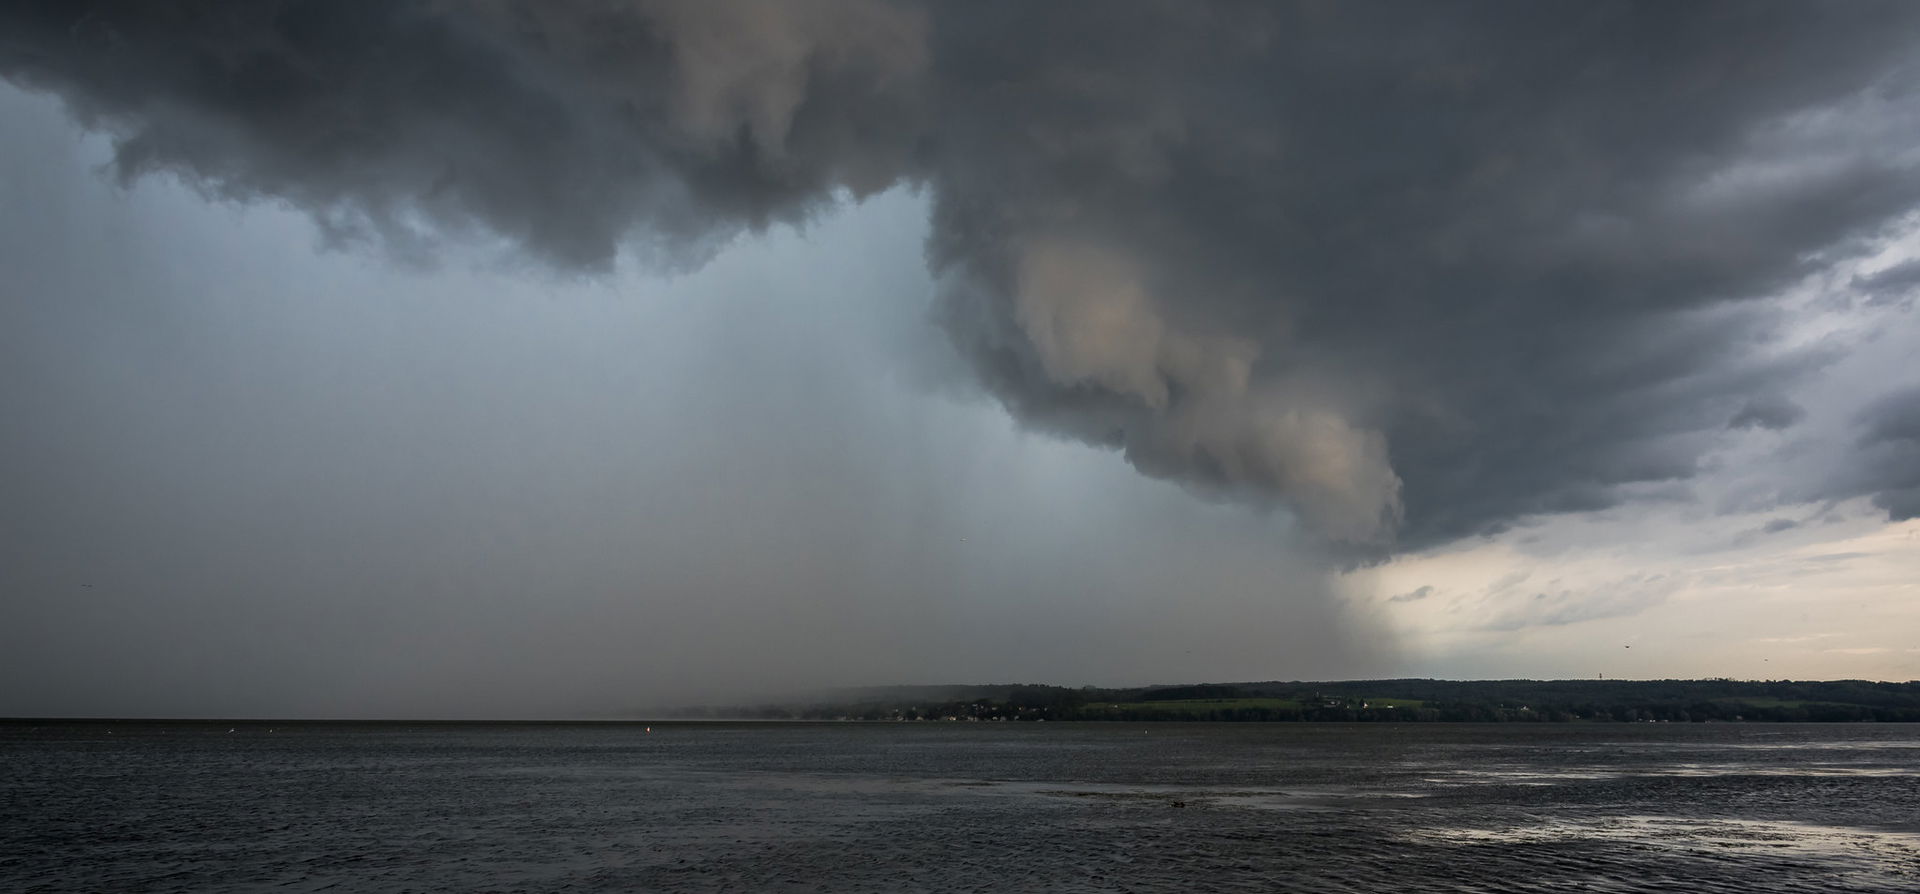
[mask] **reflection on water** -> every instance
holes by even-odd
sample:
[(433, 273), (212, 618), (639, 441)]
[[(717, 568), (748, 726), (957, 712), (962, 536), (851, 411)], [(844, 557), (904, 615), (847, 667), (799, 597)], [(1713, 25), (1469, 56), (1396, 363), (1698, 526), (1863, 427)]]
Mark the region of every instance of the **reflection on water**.
[(1920, 728), (1877, 726), (1120, 725), (772, 725), (658, 724), (639, 726), (260, 725), (0, 726), (0, 891), (800, 890), (1699, 891), (1920, 891)]
[(1584, 819), (1545, 818), (1531, 823), (1492, 828), (1419, 829), (1410, 833), (1415, 837), (1470, 846), (1489, 847), (1497, 854), (1506, 846), (1529, 845), (1607, 844), (1705, 862), (1722, 861), (1758, 873), (1783, 862), (1791, 869), (1806, 865), (1819, 866), (1832, 890), (1869, 890), (1920, 886), (1920, 835), (1787, 822), (1726, 819), (1706, 820), (1656, 816), (1625, 816)]

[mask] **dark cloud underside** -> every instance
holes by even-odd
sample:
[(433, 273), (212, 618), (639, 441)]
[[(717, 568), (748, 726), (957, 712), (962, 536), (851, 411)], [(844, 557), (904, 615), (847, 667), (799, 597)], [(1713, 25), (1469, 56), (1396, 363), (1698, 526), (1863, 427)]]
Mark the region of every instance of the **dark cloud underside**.
[[(623, 248), (669, 268), (697, 265), (740, 231), (809, 218), (838, 200), (910, 181), (930, 188), (935, 220), (927, 256), (943, 282), (942, 319), (983, 383), (1028, 425), (1122, 450), (1137, 468), (1205, 492), (1289, 507), (1330, 540), (1365, 546), (1418, 545), (1493, 529), (1521, 515), (1609, 506), (1625, 484), (1689, 478), (1704, 448), (1729, 426), (1787, 427), (1799, 413), (1776, 395), (1821, 358), (1753, 352), (1779, 322), (1757, 299), (1864, 248), (1920, 202), (1913, 66), (1920, 6), (1911, 3), (1255, 4), (522, 3), (15, 3), (0, 15), (0, 75), (62, 96), (81, 121), (116, 136), (122, 177), (173, 172), (223, 198), (290, 200), (344, 241), (370, 236), (403, 253), (428, 253), (436, 237), (497, 238), (561, 268), (605, 269)], [(1899, 516), (1914, 512), (1899, 456), (1847, 486)], [(1897, 454), (1903, 440), (1869, 435), (1861, 448)]]
[(1847, 470), (1838, 485), (1842, 493), (1849, 490), (1874, 494), (1873, 501), (1897, 521), (1920, 517), (1920, 387), (1913, 387), (1888, 395), (1867, 408), (1858, 419), (1861, 430), (1858, 463)]

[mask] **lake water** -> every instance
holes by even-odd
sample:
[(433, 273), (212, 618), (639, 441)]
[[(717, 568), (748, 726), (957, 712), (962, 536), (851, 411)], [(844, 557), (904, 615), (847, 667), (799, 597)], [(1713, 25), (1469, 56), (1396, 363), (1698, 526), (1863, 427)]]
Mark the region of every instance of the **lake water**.
[(1920, 726), (1871, 725), (797, 724), (485, 725), (125, 724), (0, 725), (0, 890), (9, 891), (1182, 891), (1423, 892), (1466, 891), (1920, 892)]

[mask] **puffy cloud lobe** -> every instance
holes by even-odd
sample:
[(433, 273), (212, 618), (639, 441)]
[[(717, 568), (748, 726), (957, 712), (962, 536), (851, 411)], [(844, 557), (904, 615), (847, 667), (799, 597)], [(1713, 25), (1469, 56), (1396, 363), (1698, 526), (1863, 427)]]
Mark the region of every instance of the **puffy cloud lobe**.
[[(1574, 10), (1509, 4), (952, 4), (861, 2), (283, 3), (224, 5), (17, 3), (1, 14), (0, 75), (61, 94), (82, 120), (119, 137), (121, 175), (174, 172), (221, 196), (291, 200), (344, 238), (370, 233), (405, 252), (446, 231), (502, 238), (553, 265), (603, 270), (623, 246), (667, 267), (698, 264), (740, 230), (805, 219), (837, 201), (908, 180), (928, 186), (935, 210), (928, 260), (943, 283), (942, 320), (985, 386), (1030, 426), (1121, 450), (1138, 469), (1216, 495), (1290, 507), (1327, 538), (1374, 550), (1487, 532), (1525, 514), (1606, 507), (1630, 484), (1684, 480), (1726, 426), (1783, 428), (1800, 414), (1777, 396), (1820, 358), (1752, 352), (1781, 322), (1759, 298), (1864, 248), (1920, 202), (1920, 119), (1910, 99), (1919, 6), (1593, 3)], [(1877, 493), (1892, 513), (1910, 513), (1897, 462), (1835, 489)], [(1897, 442), (1867, 438), (1861, 450), (1896, 452)]]
[(1128, 454), (1141, 469), (1189, 481), (1208, 473), (1219, 486), (1250, 485), (1259, 492), (1281, 494), (1318, 530), (1347, 543), (1379, 542), (1390, 537), (1400, 514), (1398, 477), (1389, 469), (1383, 437), (1378, 432), (1358, 430), (1333, 412), (1308, 409), (1250, 387), (1250, 374), (1260, 346), (1250, 339), (1228, 335), (1199, 335), (1179, 330), (1162, 316), (1131, 261), (1096, 246), (1041, 239), (1026, 244), (1014, 286), (1014, 317), (1050, 385), (1069, 389), (1090, 385), (1119, 398), (1126, 411), (1112, 422), (1135, 429), (1125, 442)]

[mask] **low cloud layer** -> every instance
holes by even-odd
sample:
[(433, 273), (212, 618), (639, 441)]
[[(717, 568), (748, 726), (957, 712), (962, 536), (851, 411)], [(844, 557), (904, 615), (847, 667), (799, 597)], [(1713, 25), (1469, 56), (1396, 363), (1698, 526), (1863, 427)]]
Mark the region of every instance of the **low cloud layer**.
[[(1628, 486), (1687, 480), (1731, 427), (1789, 432), (1803, 414), (1782, 393), (1830, 358), (1814, 348), (1764, 350), (1785, 322), (1765, 297), (1875, 249), (1920, 206), (1919, 7), (1909, 3), (1590, 4), (1575, 9), (1507, 4), (1217, 5), (914, 4), (877, 2), (496, 3), (11, 4), (0, 16), (0, 76), (58, 95), (85, 125), (114, 135), (119, 176), (176, 175), (215, 197), (292, 203), (335, 238), (425, 260), (442, 238), (494, 243), (564, 270), (607, 271), (624, 252), (660, 269), (697, 268), (742, 232), (813, 219), (841, 202), (905, 183), (928, 190), (934, 210), (926, 257), (942, 283), (939, 318), (982, 384), (1029, 427), (1121, 450), (1136, 469), (1210, 495), (1289, 509), (1327, 540), (1371, 553), (1493, 531), (1527, 515), (1609, 507)], [(1813, 498), (1867, 494), (1896, 518), (1920, 513), (1908, 420), (1915, 404), (1892, 383), (1859, 421), (1861, 463)], [(1891, 301), (1913, 278), (1898, 267), (1855, 285)]]

